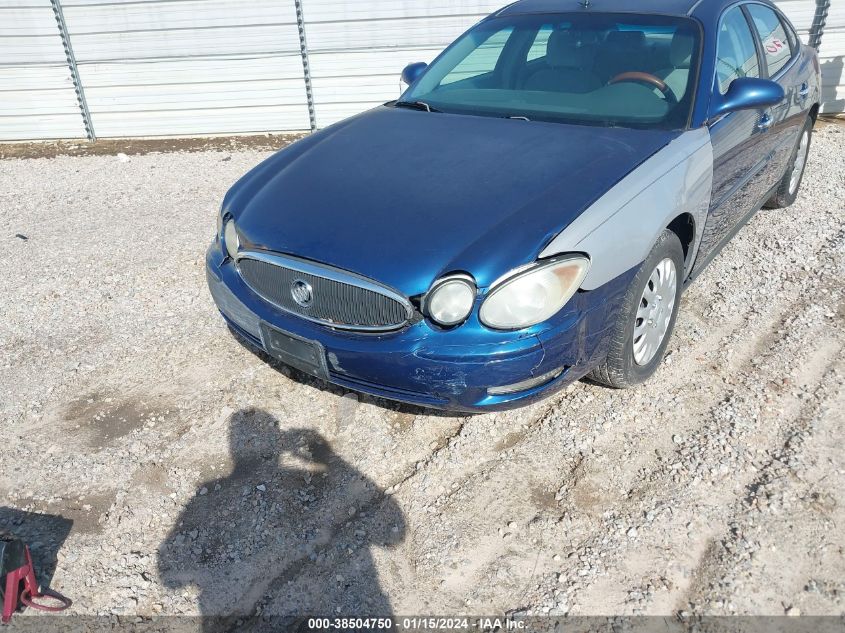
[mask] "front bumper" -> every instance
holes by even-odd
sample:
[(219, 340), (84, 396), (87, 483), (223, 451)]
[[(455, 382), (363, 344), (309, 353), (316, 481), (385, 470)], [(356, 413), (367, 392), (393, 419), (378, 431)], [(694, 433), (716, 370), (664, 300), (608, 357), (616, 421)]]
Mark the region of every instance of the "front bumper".
[[(397, 332), (373, 334), (338, 331), (281, 311), (255, 294), (243, 281), (231, 261), (224, 257), (217, 240), (208, 250), (206, 261), (208, 285), (217, 307), (230, 325), (256, 347), (266, 351), (261, 334), (262, 322), (300, 338), (320, 343), (325, 350), (328, 381), (346, 388), (384, 398), (423, 406), (456, 411), (477, 412), (515, 408), (542, 398), (585, 375), (606, 353), (607, 325), (628, 283), (621, 278), (598, 290), (577, 294), (552, 323), (518, 332), (498, 332), (487, 329), (474, 317), (458, 328), (443, 330), (422, 319)], [(550, 382), (521, 392), (504, 395), (490, 395), (487, 389), (515, 384), (562, 368), (562, 374)]]

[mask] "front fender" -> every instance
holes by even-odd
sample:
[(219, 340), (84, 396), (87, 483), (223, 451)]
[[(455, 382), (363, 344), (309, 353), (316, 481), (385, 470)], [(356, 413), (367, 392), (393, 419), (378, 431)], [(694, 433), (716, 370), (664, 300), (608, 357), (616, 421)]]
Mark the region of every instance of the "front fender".
[(695, 236), (687, 259), (688, 263), (694, 261), (710, 205), (713, 179), (713, 150), (708, 129), (704, 127), (686, 132), (672, 141), (614, 186), (549, 243), (540, 256), (547, 257), (566, 252), (586, 252), (592, 260), (592, 266), (582, 285), (583, 290), (596, 289), (644, 261), (662, 231), (678, 216), (688, 213), (694, 220)]

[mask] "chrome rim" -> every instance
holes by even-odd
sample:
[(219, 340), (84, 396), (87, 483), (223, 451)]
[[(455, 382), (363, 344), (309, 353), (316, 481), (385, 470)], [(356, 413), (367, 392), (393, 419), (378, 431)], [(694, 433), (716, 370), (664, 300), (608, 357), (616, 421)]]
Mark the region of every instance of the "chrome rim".
[(653, 360), (667, 334), (675, 305), (677, 290), (677, 272), (673, 260), (667, 258), (660, 261), (652, 272), (644, 290), (637, 311), (633, 339), (634, 360), (639, 365), (646, 365)]
[(791, 176), (789, 187), (789, 193), (793, 194), (796, 192), (804, 170), (808, 154), (809, 144), (809, 132), (805, 130), (802, 134), (796, 157)]

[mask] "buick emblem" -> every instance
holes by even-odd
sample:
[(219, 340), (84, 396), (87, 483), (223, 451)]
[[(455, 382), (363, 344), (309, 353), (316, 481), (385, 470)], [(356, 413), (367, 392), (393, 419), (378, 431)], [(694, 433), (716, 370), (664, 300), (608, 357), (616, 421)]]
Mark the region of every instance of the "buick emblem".
[(291, 286), (291, 295), (294, 301), (301, 307), (306, 308), (312, 304), (313, 300), (313, 290), (310, 284), (302, 280), (295, 280)]

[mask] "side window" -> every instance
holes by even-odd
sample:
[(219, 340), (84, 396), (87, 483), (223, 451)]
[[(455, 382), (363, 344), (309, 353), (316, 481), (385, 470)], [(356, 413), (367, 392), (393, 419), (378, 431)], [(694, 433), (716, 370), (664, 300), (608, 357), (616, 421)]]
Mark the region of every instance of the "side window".
[(504, 48), (513, 32), (513, 27), (508, 27), (493, 34), (473, 51), (454, 68), (449, 73), (439, 84), (445, 85), (472, 78), (492, 72), (496, 66)]
[(757, 4), (749, 4), (748, 9), (755, 27), (759, 35), (768, 69), (769, 76), (774, 76), (787, 64), (793, 55), (792, 45), (789, 37), (777, 14), (771, 8)]
[(738, 78), (745, 77), (760, 77), (760, 72), (755, 42), (748, 23), (740, 7), (734, 7), (726, 12), (723, 17), (719, 32), (717, 48), (717, 86), (721, 94), (725, 94), (733, 81)]
[(549, 38), (554, 29), (554, 27), (550, 24), (544, 24), (539, 30), (534, 42), (529, 50), (527, 57), (527, 61), (531, 61), (546, 56)]

